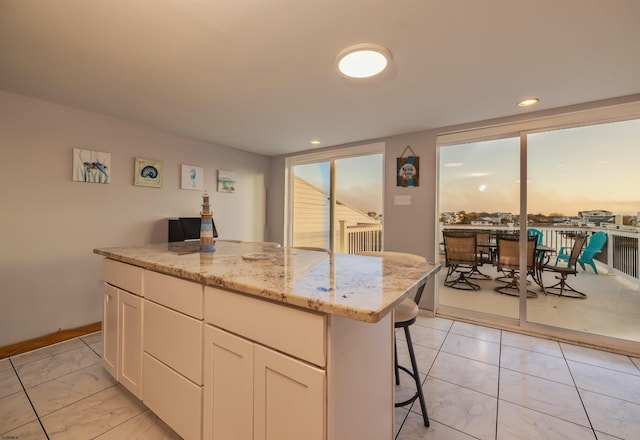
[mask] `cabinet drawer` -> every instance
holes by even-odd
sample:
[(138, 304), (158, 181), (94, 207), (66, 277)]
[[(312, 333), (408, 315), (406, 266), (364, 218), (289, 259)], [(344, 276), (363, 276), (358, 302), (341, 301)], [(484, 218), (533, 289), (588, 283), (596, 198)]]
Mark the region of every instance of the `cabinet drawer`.
[(186, 440), (201, 439), (202, 429), (202, 389), (145, 352), (143, 362), (143, 389), (144, 403), (148, 407), (182, 437)]
[(145, 297), (149, 298), (158, 303), (191, 316), (198, 319), (203, 319), (203, 286), (197, 283), (188, 281), (151, 271), (145, 270), (144, 277)]
[(211, 287), (205, 287), (205, 320), (211, 324), (322, 367), (326, 365), (326, 316), (301, 310), (269, 301)]
[(197, 384), (202, 386), (202, 358), (203, 336), (203, 322), (177, 312), (145, 299), (144, 324), (144, 351), (149, 353)]
[(103, 280), (112, 285), (140, 296), (144, 295), (142, 286), (143, 280), (143, 269), (132, 265), (105, 258), (103, 262)]

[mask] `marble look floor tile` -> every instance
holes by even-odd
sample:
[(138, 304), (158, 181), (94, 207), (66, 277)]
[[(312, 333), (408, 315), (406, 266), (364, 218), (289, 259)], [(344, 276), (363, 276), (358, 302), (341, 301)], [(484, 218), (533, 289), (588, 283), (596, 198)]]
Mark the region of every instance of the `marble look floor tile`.
[(409, 413), (408, 409), (403, 407), (394, 408), (394, 439), (398, 434), (401, 429)]
[(149, 410), (140, 414), (97, 437), (96, 440), (110, 440), (133, 439), (175, 440), (181, 440), (180, 436), (176, 434), (173, 430)]
[(8, 370), (0, 371), (0, 398), (4, 397), (17, 392), (23, 391), (22, 386), (16, 374), (13, 369)]
[(497, 440), (581, 440), (596, 439), (592, 429), (563, 420), (526, 408), (501, 400), (500, 399), (498, 409), (498, 417)]
[(90, 348), (100, 357), (102, 357), (103, 351), (103, 345), (102, 341), (100, 341), (89, 345)]
[(640, 369), (640, 358), (631, 357), (631, 360), (638, 369)]
[(430, 371), (429, 375), (439, 379), (495, 397), (497, 397), (498, 387), (498, 376), (499, 368), (496, 366), (455, 355), (440, 351)]
[(575, 361), (623, 372), (640, 376), (640, 371), (628, 356), (588, 348), (564, 343), (560, 343), (565, 356), (569, 360)]
[(640, 405), (583, 390), (580, 392), (585, 406), (589, 414), (592, 425), (595, 430), (610, 435), (626, 439), (634, 439), (640, 437)]
[(38, 419), (24, 392), (19, 392), (0, 398), (0, 433), (4, 434), (4, 433), (12, 430), (29, 422)]
[(81, 340), (88, 345), (91, 345), (97, 342), (102, 342), (102, 333), (103, 332), (99, 331), (80, 337)]
[(564, 358), (559, 342), (521, 334), (506, 331), (502, 331), (502, 345), (518, 348), (544, 354), (552, 356)]
[(19, 355), (11, 357), (11, 361), (16, 368), (25, 364), (39, 360), (52, 357), (58, 354), (86, 346), (78, 338), (66, 341), (35, 350)]
[(617, 437), (611, 436), (607, 434), (596, 431), (595, 431), (597, 439), (598, 440), (621, 440), (620, 437)]
[(4, 358), (6, 359), (0, 359), (0, 372), (5, 371), (11, 369), (12, 371), (13, 367), (8, 358)]
[(581, 390), (586, 390), (623, 400), (635, 403), (640, 405), (640, 377), (635, 375), (621, 372), (573, 361), (568, 361), (568, 364), (577, 386)]
[(100, 362), (100, 357), (88, 347), (80, 342), (81, 347), (76, 349), (59, 353), (52, 356), (33, 361), (16, 368), (16, 370), (25, 388), (29, 388), (41, 383), (45, 382), (81, 369)]
[[(427, 397), (427, 404), (430, 420), (434, 421), (481, 440), (494, 440), (496, 432), (497, 402), (496, 398), (431, 377), (428, 377), (423, 389)], [(415, 408), (411, 411), (415, 413)]]
[(416, 325), (428, 327), (439, 330), (447, 332), (449, 331), (454, 322), (454, 321), (449, 319), (437, 317), (428, 317), (419, 315), (416, 321)]
[[(447, 336), (447, 332), (427, 327), (412, 325), (410, 328), (411, 337), (414, 345), (419, 345), (438, 350)], [(403, 340), (405, 339), (403, 330), (395, 333), (398, 340)]]
[(500, 363), (501, 367), (569, 385), (575, 386), (565, 359), (503, 345), (501, 354)]
[(23, 440), (48, 440), (46, 435), (41, 425), (38, 420), (35, 420), (30, 422), (16, 428), (8, 432), (2, 434), (2, 440), (8, 439)]
[(484, 340), (496, 343), (500, 343), (501, 339), (501, 331), (499, 330), (469, 323), (457, 321), (451, 326), (450, 333), (456, 334)]
[(450, 333), (449, 334), (442, 345), (441, 350), (442, 351), (498, 366), (499, 364), (500, 348), (500, 344)]
[(589, 427), (589, 421), (576, 387), (566, 385), (506, 369), (500, 369), (499, 399), (506, 401), (570, 422)]
[[(423, 379), (424, 379), (431, 368), (434, 361), (438, 353), (438, 351), (431, 348), (414, 344), (414, 352), (419, 372)], [(403, 340), (398, 340), (397, 347), (399, 364), (411, 370), (410, 358), (406, 342)]]
[(81, 440), (95, 437), (108, 431), (141, 413), (146, 410), (143, 404), (118, 384), (90, 396), (82, 400), (41, 418), (43, 425), (51, 440)]
[(434, 420), (430, 420), (430, 426), (425, 428), (421, 415), (412, 412), (408, 416), (401, 432), (396, 440), (473, 440), (476, 438), (442, 424)]
[(31, 401), (39, 416), (41, 417), (61, 408), (67, 406), (88, 396), (103, 390), (116, 384), (116, 382), (107, 371), (103, 368), (101, 363), (97, 363), (88, 367), (43, 383), (27, 389), (27, 393)]

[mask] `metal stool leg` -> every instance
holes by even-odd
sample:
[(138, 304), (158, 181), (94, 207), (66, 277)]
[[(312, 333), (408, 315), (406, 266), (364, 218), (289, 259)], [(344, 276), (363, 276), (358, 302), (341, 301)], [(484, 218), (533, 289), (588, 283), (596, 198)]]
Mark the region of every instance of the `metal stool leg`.
[[(395, 407), (401, 407), (413, 402), (417, 399), (419, 399), (423, 418), (424, 425), (428, 427), (429, 425), (429, 420), (424, 397), (422, 389), (414, 351), (412, 341), (409, 330), (409, 325), (403, 326), (411, 362), (412, 370), (411, 372), (406, 368), (402, 366), (398, 366), (398, 368), (404, 371), (413, 377), (416, 387), (416, 394), (406, 401), (395, 403)], [(396, 380), (398, 383), (398, 377), (396, 372)]]
[(395, 369), (395, 379), (396, 385), (400, 385), (399, 370), (398, 358), (397, 349), (397, 341), (396, 336), (394, 331), (394, 349)]

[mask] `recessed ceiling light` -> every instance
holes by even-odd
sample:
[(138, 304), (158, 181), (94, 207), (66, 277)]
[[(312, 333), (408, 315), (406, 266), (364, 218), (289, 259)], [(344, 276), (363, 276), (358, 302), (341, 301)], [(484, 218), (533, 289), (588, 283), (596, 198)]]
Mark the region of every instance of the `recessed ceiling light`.
[(374, 76), (382, 72), (387, 66), (391, 58), (391, 53), (384, 47), (376, 44), (368, 43), (363, 43), (347, 47), (337, 55), (336, 62), (341, 73), (346, 76), (353, 78), (366, 78)]
[(314, 145), (318, 145), (322, 143), (318, 140), (311, 140), (310, 143)]
[(531, 106), (537, 103), (538, 103), (539, 99), (537, 98), (527, 98), (523, 100), (522, 99), (519, 103), (518, 101), (518, 106), (523, 107)]

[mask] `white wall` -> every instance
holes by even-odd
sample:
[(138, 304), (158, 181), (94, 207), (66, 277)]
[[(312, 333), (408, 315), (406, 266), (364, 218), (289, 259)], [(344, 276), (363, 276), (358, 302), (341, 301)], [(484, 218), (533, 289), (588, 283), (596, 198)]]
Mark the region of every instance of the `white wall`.
[[(166, 218), (174, 216), (199, 216), (202, 192), (180, 189), (180, 167), (182, 163), (204, 167), (205, 187), (210, 193), (214, 218), (220, 237), (259, 241), (265, 239), (266, 185), (269, 178), (269, 158), (186, 138), (134, 124), (0, 91), (0, 347), (57, 331), (101, 321), (101, 257), (91, 251), (98, 247), (139, 244), (167, 241)], [(72, 148), (84, 148), (111, 153), (111, 184), (72, 182)], [(134, 157), (150, 158), (164, 161), (164, 184), (162, 189), (133, 186)], [(216, 188), (217, 169), (236, 171), (238, 183), (236, 193), (217, 193)]]

